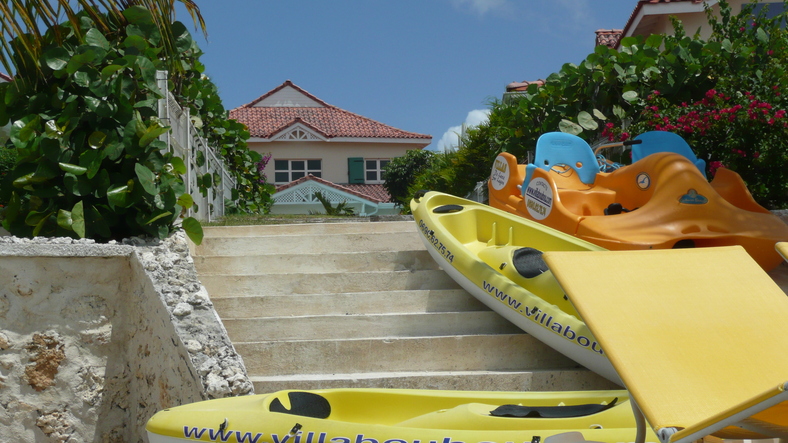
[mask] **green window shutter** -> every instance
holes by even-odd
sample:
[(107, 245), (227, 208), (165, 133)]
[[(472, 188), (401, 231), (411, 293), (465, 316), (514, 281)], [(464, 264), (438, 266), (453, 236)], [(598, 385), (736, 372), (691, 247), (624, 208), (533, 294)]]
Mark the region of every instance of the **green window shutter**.
[(348, 183), (353, 184), (361, 184), (365, 183), (364, 178), (364, 159), (359, 157), (357, 158), (348, 158)]

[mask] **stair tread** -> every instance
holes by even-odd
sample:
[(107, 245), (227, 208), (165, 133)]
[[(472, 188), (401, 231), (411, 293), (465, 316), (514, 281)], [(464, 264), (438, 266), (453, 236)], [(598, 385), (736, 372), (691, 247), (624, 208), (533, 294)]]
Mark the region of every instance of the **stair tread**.
[(302, 380), (321, 380), (329, 378), (334, 379), (369, 379), (387, 377), (438, 375), (446, 376), (471, 374), (476, 375), (481, 373), (486, 374), (510, 374), (556, 372), (560, 372), (568, 370), (575, 370), (575, 368), (566, 368), (562, 369), (543, 369), (521, 370), (473, 370), (463, 371), (459, 370), (449, 371), (403, 371), (381, 372), (349, 373), (304, 374), (288, 374), (267, 376), (255, 375), (249, 375), (251, 381), (266, 381), (289, 380), (297, 379)]

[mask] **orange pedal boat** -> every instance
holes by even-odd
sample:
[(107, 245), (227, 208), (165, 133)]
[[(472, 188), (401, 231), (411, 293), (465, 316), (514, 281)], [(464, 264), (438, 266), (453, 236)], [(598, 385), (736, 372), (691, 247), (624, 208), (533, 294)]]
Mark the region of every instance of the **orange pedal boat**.
[(596, 155), (585, 141), (574, 135), (556, 132), (544, 134), (538, 141), (533, 165), (519, 165), (516, 158), (508, 153), (501, 153), (495, 160), (488, 185), (490, 205), (541, 223), (611, 250), (634, 249), (660, 249), (741, 245), (768, 272), (783, 261), (775, 249), (776, 242), (788, 240), (788, 226), (778, 217), (755, 202), (739, 174), (724, 168), (718, 169), (712, 182), (708, 182), (696, 163), (677, 152), (654, 152), (633, 163), (608, 172), (601, 172)]

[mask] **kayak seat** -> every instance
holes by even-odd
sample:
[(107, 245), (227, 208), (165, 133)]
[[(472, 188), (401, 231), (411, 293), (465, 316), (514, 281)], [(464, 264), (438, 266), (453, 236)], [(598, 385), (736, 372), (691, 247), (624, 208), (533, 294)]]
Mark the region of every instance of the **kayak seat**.
[(524, 247), (514, 251), (512, 255), (512, 263), (519, 274), (525, 278), (534, 278), (548, 270), (546, 263), (542, 259), (542, 251), (528, 247)]
[(490, 412), (490, 415), (498, 417), (531, 418), (562, 418), (579, 417), (591, 415), (604, 411), (614, 406), (619, 398), (615, 398), (608, 404), (590, 404), (576, 405), (554, 406), (527, 406), (510, 404), (501, 406)]
[(291, 407), (290, 409), (285, 408), (279, 398), (275, 398), (271, 403), (269, 408), (271, 412), (276, 412), (307, 417), (322, 419), (328, 418), (331, 413), (331, 408), (328, 400), (320, 395), (311, 392), (291, 391), (288, 396)]
[(433, 209), (433, 213), (443, 214), (448, 213), (454, 213), (463, 210), (463, 206), (459, 205), (451, 204), (447, 205), (444, 205), (437, 207)]

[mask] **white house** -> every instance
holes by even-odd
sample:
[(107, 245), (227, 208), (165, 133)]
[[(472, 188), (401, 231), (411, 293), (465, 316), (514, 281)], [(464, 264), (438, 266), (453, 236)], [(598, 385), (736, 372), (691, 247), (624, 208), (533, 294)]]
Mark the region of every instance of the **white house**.
[(230, 117), (246, 125), (250, 133), (249, 148), (265, 155), (271, 153), (271, 159), (265, 171), (268, 181), (277, 185), (272, 214), (297, 214), (324, 210), (313, 194), (319, 191), (335, 204), (345, 201), (360, 215), (390, 214), (400, 212), (393, 203), (388, 203), (389, 197), (382, 185), (384, 181), (383, 167), (393, 158), (404, 155), (406, 151), (425, 148), (432, 140), (431, 136), (398, 129), (328, 104), (288, 80), (249, 103), (230, 111)]

